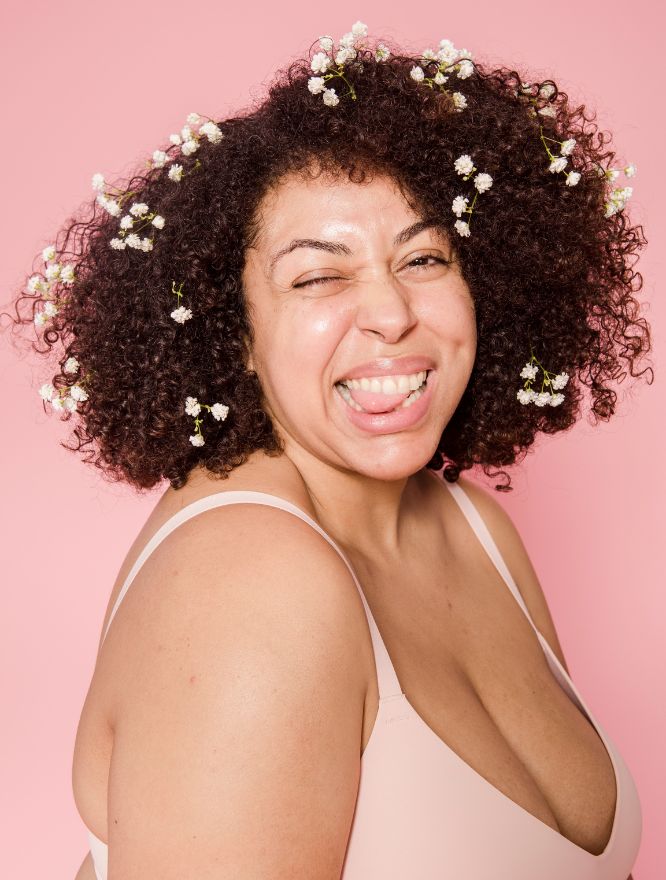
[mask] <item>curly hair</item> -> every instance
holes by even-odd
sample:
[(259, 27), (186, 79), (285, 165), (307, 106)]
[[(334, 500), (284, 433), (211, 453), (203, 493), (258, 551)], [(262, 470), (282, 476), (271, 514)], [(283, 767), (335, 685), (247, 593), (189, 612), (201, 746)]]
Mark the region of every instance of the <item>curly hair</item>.
[[(313, 168), (360, 183), (374, 172), (389, 174), (425, 216), (436, 216), (456, 242), (456, 253), (476, 307), (478, 354), (467, 387), (427, 466), (454, 483), (461, 471), (480, 464), (489, 477), (527, 453), (539, 431), (550, 434), (570, 428), (579, 416), (583, 385), (590, 389), (592, 418), (608, 420), (614, 412), (617, 394), (609, 385), (635, 373), (635, 362), (650, 349), (650, 330), (632, 293), (642, 288), (642, 276), (632, 268), (638, 250), (647, 243), (641, 226), (632, 225), (622, 209), (608, 216), (604, 209), (611, 162), (610, 135), (600, 130), (584, 106), (573, 107), (552, 79), (527, 85), (525, 72), (473, 62), (473, 73), (464, 80), (465, 109), (457, 109), (449, 91), (417, 82), (409, 73), (416, 64), (432, 75), (438, 62), (391, 49), (391, 56), (380, 60), (370, 49), (360, 48), (344, 72), (351, 91), (331, 107), (308, 88), (312, 58), (297, 59), (277, 72), (260, 104), (216, 123), (223, 135), (217, 143), (203, 141), (194, 156), (178, 155), (185, 172), (177, 184), (162, 166), (134, 172), (117, 192), (141, 200), (167, 219), (150, 254), (110, 247), (118, 223), (96, 200), (59, 230), (55, 248), (59, 259), (70, 257), (77, 273), (43, 335), (45, 356), (58, 344), (60, 370), (52, 379), (54, 389), (72, 386), (63, 365), (75, 357), (86, 376), (88, 397), (62, 416), (76, 419), (74, 447), (112, 480), (125, 480), (141, 491), (165, 479), (179, 489), (197, 464), (223, 478), (257, 449), (278, 456), (284, 449), (265, 410), (259, 376), (245, 366), (253, 332), (241, 281), (246, 249), (258, 239), (258, 205), (287, 173), (312, 173)], [(564, 402), (558, 406), (524, 406), (517, 400), (518, 376), (530, 353), (570, 376)], [(494, 182), (475, 207), (468, 238), (455, 232), (451, 200), (462, 192), (454, 160), (466, 153)], [(183, 407), (187, 397), (229, 403), (228, 418), (208, 424), (205, 446), (190, 442), (191, 416)], [(574, 187), (549, 169), (548, 142), (576, 139), (571, 161), (582, 177)], [(22, 293), (15, 301), (16, 324), (33, 324), (39, 291)], [(172, 319), (175, 283), (180, 283), (194, 316), (181, 325)], [(29, 316), (20, 314), (25, 301), (33, 307)], [(181, 148), (173, 143), (165, 151), (170, 157)], [(510, 491), (509, 481), (496, 489)]]

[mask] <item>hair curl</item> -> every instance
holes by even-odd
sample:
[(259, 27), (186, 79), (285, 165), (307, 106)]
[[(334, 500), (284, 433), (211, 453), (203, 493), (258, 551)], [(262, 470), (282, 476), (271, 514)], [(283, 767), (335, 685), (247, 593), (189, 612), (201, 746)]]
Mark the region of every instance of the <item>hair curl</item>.
[[(583, 384), (590, 388), (595, 423), (614, 414), (617, 395), (608, 382), (624, 380), (623, 360), (633, 377), (635, 362), (650, 349), (650, 330), (633, 295), (644, 279), (631, 268), (638, 250), (646, 243), (641, 226), (632, 226), (623, 210), (606, 218), (607, 178), (599, 173), (614, 161), (608, 133), (600, 131), (584, 105), (573, 108), (552, 79), (524, 88), (525, 73), (475, 62), (473, 75), (461, 82), (468, 106), (457, 113), (447, 92), (414, 81), (408, 73), (414, 64), (429, 65), (421, 56), (401, 54), (392, 47), (390, 58), (378, 62), (372, 50), (361, 48), (344, 73), (359, 98), (344, 94), (333, 108), (306, 87), (312, 71), (308, 57), (279, 70), (260, 105), (218, 122), (224, 138), (216, 145), (203, 140), (195, 156), (175, 156), (187, 172), (178, 184), (168, 178), (167, 167), (136, 172), (120, 190), (168, 218), (150, 254), (110, 248), (118, 222), (93, 200), (87, 216), (71, 217), (56, 237), (56, 258), (73, 260), (77, 276), (43, 335), (47, 354), (61, 342), (60, 369), (51, 382), (56, 389), (72, 385), (62, 366), (74, 356), (87, 376), (88, 399), (78, 404), (75, 447), (109, 477), (146, 490), (166, 477), (175, 489), (185, 485), (189, 471), (198, 463), (224, 478), (256, 449), (279, 455), (284, 449), (263, 406), (258, 375), (244, 367), (253, 336), (241, 281), (245, 252), (257, 238), (257, 208), (264, 195), (286, 174), (316, 168), (360, 182), (372, 171), (389, 174), (426, 216), (437, 216), (450, 233), (475, 304), (479, 347), (469, 383), (427, 467), (440, 469), (452, 483), (461, 471), (479, 463), (490, 477), (490, 468), (510, 465), (527, 452), (539, 431), (550, 434), (570, 428), (579, 416)], [(516, 398), (520, 371), (533, 350), (546, 368), (570, 373), (564, 402), (556, 407), (523, 406)], [(453, 161), (464, 152), (495, 182), (476, 204), (468, 239), (453, 231), (452, 199), (462, 191)], [(187, 396), (230, 404), (229, 416), (222, 422), (206, 421), (206, 445), (196, 448), (189, 440), (192, 423), (183, 406)], [(571, 159), (581, 176), (578, 186), (565, 186), (563, 174), (551, 173), (539, 126), (546, 138), (577, 140)], [(169, 315), (176, 303), (171, 283), (181, 281), (194, 318), (179, 326)], [(40, 294), (22, 293), (15, 302), (16, 324), (32, 324)], [(535, 102), (545, 85), (552, 115), (535, 114)], [(33, 308), (28, 318), (20, 314), (26, 299)]]

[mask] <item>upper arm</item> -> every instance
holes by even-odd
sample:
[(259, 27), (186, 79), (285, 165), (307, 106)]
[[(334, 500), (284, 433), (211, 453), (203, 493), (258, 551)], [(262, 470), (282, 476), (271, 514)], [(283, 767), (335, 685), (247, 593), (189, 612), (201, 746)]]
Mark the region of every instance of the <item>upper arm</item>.
[[(340, 876), (358, 790), (362, 720), (366, 685), (358, 648), (366, 621), (356, 587), (346, 566), (332, 547), (307, 524), (283, 511), (257, 505), (238, 505), (197, 516), (174, 532), (167, 594), (148, 615), (133, 614), (137, 649), (132, 651), (125, 695), (117, 713), (108, 794), (109, 880), (142, 880), (146, 877), (245, 880), (300, 878), (331, 880)], [(188, 566), (177, 564), (179, 554), (195, 536), (184, 531), (197, 520), (198, 553), (188, 555)]]
[(547, 641), (565, 670), (569, 672), (547, 602), (539, 580), (520, 535), (516, 527), (508, 514), (490, 492), (466, 478), (459, 477), (459, 482), (481, 514), (499, 549), (520, 591), (521, 595), (536, 626)]

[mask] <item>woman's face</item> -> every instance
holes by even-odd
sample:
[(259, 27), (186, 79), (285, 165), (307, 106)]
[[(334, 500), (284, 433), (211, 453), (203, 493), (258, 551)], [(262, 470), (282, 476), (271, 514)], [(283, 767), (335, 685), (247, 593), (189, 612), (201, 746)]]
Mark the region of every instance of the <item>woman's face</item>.
[[(439, 227), (411, 228), (424, 219), (413, 211), (392, 178), (382, 175), (362, 184), (323, 175), (313, 180), (290, 173), (267, 195), (259, 208), (260, 233), (255, 247), (248, 249), (242, 280), (255, 338), (248, 367), (256, 371), (264, 391), (265, 405), (289, 456), (298, 465), (311, 456), (332, 466), (384, 480), (400, 479), (419, 471), (429, 460), (468, 383), (476, 352), (476, 323), (472, 298), (445, 232)], [(339, 390), (337, 382), (357, 376), (357, 387)], [(411, 389), (416, 389), (415, 402), (408, 407), (401, 406)], [(416, 390), (429, 369), (421, 394)]]

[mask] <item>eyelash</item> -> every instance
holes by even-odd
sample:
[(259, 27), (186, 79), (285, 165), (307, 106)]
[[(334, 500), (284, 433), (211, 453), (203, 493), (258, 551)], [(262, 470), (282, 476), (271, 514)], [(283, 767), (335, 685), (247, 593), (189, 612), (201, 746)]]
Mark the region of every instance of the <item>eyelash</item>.
[[(336, 276), (322, 276), (322, 277), (298, 283), (293, 285), (294, 288), (299, 288), (319, 284), (329, 280), (336, 280)], [(433, 255), (424, 255), (414, 259), (406, 265), (410, 266), (419, 260), (431, 259), (441, 264), (448, 264), (450, 261), (444, 259)], [(428, 266), (421, 266), (417, 268), (425, 269), (429, 267)]]

